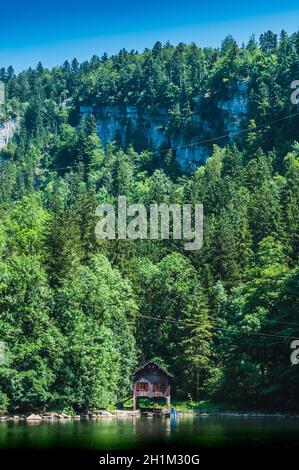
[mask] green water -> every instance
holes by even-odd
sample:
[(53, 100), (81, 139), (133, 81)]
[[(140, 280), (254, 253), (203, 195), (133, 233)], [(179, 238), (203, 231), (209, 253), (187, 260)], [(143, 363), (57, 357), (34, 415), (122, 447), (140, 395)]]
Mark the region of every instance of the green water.
[(50, 448), (93, 450), (135, 449), (149, 447), (157, 443), (164, 446), (180, 445), (197, 448), (205, 448), (239, 446), (259, 447), (264, 446), (277, 446), (287, 448), (299, 447), (299, 420), (267, 418), (245, 418), (183, 417), (176, 421), (170, 419), (147, 418), (118, 419), (104, 419), (97, 421), (75, 422), (60, 422), (32, 424), (21, 423), (17, 424), (4, 422), (0, 423), (0, 449), (52, 449)]

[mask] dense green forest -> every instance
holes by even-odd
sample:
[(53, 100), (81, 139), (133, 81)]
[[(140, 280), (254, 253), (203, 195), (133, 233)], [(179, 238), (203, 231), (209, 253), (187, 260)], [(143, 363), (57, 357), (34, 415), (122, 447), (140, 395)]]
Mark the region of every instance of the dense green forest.
[[(116, 55), (99, 57), (80, 63), (75, 59), (51, 70), (39, 65), (16, 75), (12, 67), (0, 69), (0, 78), (6, 85), (6, 104), (0, 117), (2, 121), (19, 115), (20, 125), (15, 137), (2, 149), (0, 167), (0, 338), (4, 345), (5, 359), (0, 366), (0, 410), (73, 409), (77, 411), (110, 406), (131, 395), (131, 372), (144, 361), (155, 358), (174, 374), (173, 393), (176, 399), (225, 401), (253, 408), (298, 409), (299, 366), (290, 364), (290, 338), (299, 338), (299, 146), (299, 110), (290, 102), (291, 82), (299, 78), (299, 33), (288, 36), (283, 30), (279, 38), (272, 32), (263, 33), (258, 42), (252, 36), (246, 45), (239, 46), (232, 37), (226, 38), (219, 49), (199, 48), (195, 44), (163, 45), (159, 43), (141, 53), (123, 50)], [(218, 141), (206, 164), (187, 174), (181, 171), (172, 151), (162, 153), (159, 158), (148, 149), (140, 151), (132, 145), (122, 147), (114, 142), (102, 148), (93, 116), (80, 119), (79, 105), (128, 104), (146, 107), (153, 113), (161, 105), (168, 110), (170, 131), (184, 129), (191, 134), (190, 117), (196, 112), (211, 114), (212, 102), (230, 97), (240, 82), (248, 83), (249, 105), (247, 131), (233, 141)], [(100, 203), (114, 203), (119, 195), (126, 195), (129, 202), (153, 203), (202, 203), (204, 207), (204, 245), (200, 251), (186, 252), (181, 241), (119, 240), (95, 240), (95, 208)]]

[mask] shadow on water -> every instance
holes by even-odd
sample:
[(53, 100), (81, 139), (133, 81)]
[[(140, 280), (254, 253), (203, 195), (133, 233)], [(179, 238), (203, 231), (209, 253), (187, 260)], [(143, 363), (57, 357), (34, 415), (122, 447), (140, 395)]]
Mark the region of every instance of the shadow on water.
[(43, 422), (31, 425), (22, 422), (18, 424), (4, 422), (0, 423), (0, 449), (46, 449), (57, 448), (101, 450), (140, 449), (162, 444), (166, 448), (174, 446), (183, 446), (191, 448), (257, 447), (278, 446), (284, 448), (299, 447), (299, 420), (267, 418), (263, 418), (197, 417), (185, 417), (178, 419), (141, 418), (121, 419), (111, 418), (92, 421), (75, 422), (71, 421), (61, 422)]

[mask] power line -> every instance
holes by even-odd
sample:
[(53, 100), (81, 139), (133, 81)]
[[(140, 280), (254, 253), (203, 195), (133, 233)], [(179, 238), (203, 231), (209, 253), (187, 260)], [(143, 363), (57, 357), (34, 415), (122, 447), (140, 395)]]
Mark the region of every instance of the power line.
[[(274, 321), (276, 325), (277, 324), (284, 324), (292, 326), (296, 326), (299, 327), (299, 323), (293, 322), (280, 321), (273, 319), (266, 319), (268, 318), (264, 319), (269, 322)], [(179, 322), (184, 322), (184, 320), (169, 320), (169, 321), (174, 322), (181, 321)], [(91, 306), (83, 303), (81, 303), (79, 304), (86, 307), (90, 307)], [(147, 316), (143, 316), (146, 318), (154, 318), (156, 317)], [(158, 318), (162, 321), (167, 321), (164, 319)], [(199, 324), (195, 324), (192, 326), (196, 326)], [(138, 315), (141, 316), (143, 315)], [(298, 338), (293, 338), (296, 339)]]
[[(293, 337), (285, 335), (280, 335), (268, 333), (252, 332), (245, 331), (241, 330), (230, 330), (226, 329), (228, 328), (211, 325), (211, 329), (230, 331), (230, 333), (233, 333), (244, 334), (262, 336), (269, 337), (273, 337), (283, 339), (299, 340), (299, 338), (297, 337)], [(193, 322), (188, 323), (183, 320), (162, 319), (162, 318), (157, 317), (153, 316), (139, 315), (139, 317), (156, 320), (164, 322), (168, 322), (178, 324), (176, 323), (181, 323), (187, 327), (192, 326), (201, 326), (201, 324), (199, 323), (191, 323)]]
[[(159, 317), (139, 314), (137, 318), (143, 318), (158, 321), (177, 324), (179, 323), (183, 326), (190, 327), (195, 327), (202, 326), (202, 323), (188, 322), (179, 319), (175, 320), (171, 319), (164, 319)], [(272, 337), (282, 339), (295, 340), (299, 340), (299, 337), (294, 337), (285, 335), (281, 335), (272, 333), (268, 333), (252, 332), (233, 329), (235, 330), (230, 330), (230, 333), (244, 334), (251, 335), (266, 337)], [(227, 327), (222, 327), (211, 325), (211, 329), (222, 331), (228, 331)], [(89, 308), (92, 306), (81, 302), (76, 302), (80, 305)], [(283, 324), (287, 322), (282, 322)], [(294, 324), (298, 326), (298, 324)], [(276, 323), (282, 323), (278, 322)]]
[[(299, 328), (299, 323), (291, 322), (279, 321), (274, 319), (275, 323), (284, 324), (294, 326), (298, 326)], [(273, 320), (271, 319), (265, 319), (269, 322), (270, 322)]]
[[(260, 129), (268, 126), (285, 120), (290, 119), (296, 116), (299, 116), (299, 112), (292, 114), (276, 119), (260, 125), (255, 125), (253, 129), (250, 129), (248, 126), (246, 129), (235, 131), (211, 138), (198, 141), (192, 142), (191, 143), (159, 150), (151, 151), (152, 155), (159, 155), (166, 152), (177, 150), (183, 148), (187, 148), (195, 146), (202, 144), (214, 142), (222, 139), (231, 137), (231, 135), (238, 135), (243, 134), (255, 129)], [(49, 168), (45, 168), (45, 170), (54, 170), (52, 171), (60, 170), (64, 170), (69, 169), (80, 166), (86, 167), (90, 167), (101, 164), (97, 162), (98, 163), (88, 163), (86, 164), (82, 163), (74, 164), (62, 167)]]

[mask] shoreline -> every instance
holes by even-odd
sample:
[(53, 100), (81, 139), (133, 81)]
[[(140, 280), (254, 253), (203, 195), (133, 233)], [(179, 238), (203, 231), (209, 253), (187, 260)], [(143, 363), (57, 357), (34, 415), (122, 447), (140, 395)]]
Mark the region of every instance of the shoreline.
[[(171, 414), (160, 413), (143, 412), (139, 410), (135, 411), (129, 410), (112, 410), (112, 412), (105, 410), (95, 412), (91, 412), (73, 415), (65, 413), (59, 413), (53, 412), (32, 414), (4, 414), (0, 416), (0, 422), (20, 423), (18, 422), (32, 423), (60, 422), (97, 420), (119, 418), (138, 418), (142, 417), (153, 418), (169, 418)], [(242, 412), (228, 411), (213, 411), (207, 412), (194, 409), (196, 410), (176, 410), (175, 415), (176, 418), (191, 416), (194, 417), (211, 418), (246, 418), (259, 419), (263, 418), (290, 419), (299, 419), (299, 413), (275, 412), (251, 412), (246, 411)]]

